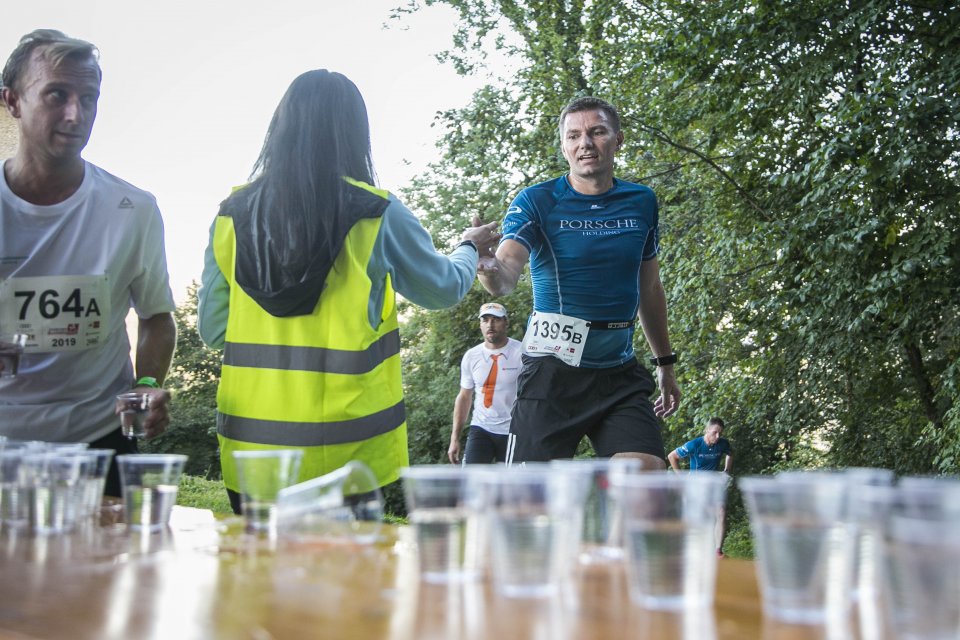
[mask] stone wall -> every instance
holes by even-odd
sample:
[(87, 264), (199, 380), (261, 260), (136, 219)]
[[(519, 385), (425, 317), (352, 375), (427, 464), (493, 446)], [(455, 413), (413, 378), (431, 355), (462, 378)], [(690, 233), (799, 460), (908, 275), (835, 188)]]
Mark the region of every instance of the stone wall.
[(0, 103), (0, 159), (4, 159), (10, 157), (14, 154), (17, 144), (18, 138), (18, 127), (17, 122), (6, 110), (5, 106)]

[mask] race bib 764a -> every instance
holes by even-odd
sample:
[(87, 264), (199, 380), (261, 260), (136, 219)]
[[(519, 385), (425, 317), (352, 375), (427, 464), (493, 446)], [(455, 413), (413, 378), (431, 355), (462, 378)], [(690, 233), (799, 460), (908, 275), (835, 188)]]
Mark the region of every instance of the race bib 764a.
[(6, 333), (24, 333), (28, 335), (26, 352), (76, 351), (98, 346), (106, 339), (110, 309), (109, 286), (107, 274), (99, 275), (49, 276), (10, 278), (0, 282), (0, 325)]

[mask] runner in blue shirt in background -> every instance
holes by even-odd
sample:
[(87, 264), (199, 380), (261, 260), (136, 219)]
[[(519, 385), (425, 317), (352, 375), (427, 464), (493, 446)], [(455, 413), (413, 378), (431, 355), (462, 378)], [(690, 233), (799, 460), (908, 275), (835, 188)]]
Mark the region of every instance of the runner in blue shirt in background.
[[(523, 341), (524, 357), (509, 431), (516, 436), (515, 461), (537, 461), (572, 457), (584, 435), (589, 438), (598, 457), (638, 457), (648, 469), (665, 469), (663, 442), (658, 419), (675, 413), (681, 398), (673, 367), (677, 359), (670, 346), (665, 295), (658, 266), (658, 206), (651, 188), (614, 178), (614, 158), (625, 140), (614, 105), (593, 97), (576, 98), (563, 109), (558, 122), (562, 154), (570, 167), (569, 174), (522, 190), (508, 209), (503, 224), (503, 240), (493, 255), (481, 256), (478, 272), (481, 283), (495, 297), (513, 290), (529, 260), (535, 305)], [(659, 394), (654, 403), (649, 400), (657, 387), (649, 371), (638, 363), (633, 346), (634, 328), (638, 318), (657, 367)]]
[[(677, 448), (669, 453), (668, 460), (672, 468), (677, 472), (682, 471), (678, 460), (690, 458), (690, 471), (715, 471), (720, 470), (720, 461), (722, 457), (726, 457), (722, 468), (723, 472), (729, 475), (733, 465), (733, 453), (729, 440), (720, 436), (725, 426), (723, 420), (718, 417), (713, 417), (708, 420), (703, 436), (694, 439)], [(721, 506), (715, 530), (715, 537), (717, 544), (717, 556), (723, 557), (722, 546), (725, 535), (725, 512)]]

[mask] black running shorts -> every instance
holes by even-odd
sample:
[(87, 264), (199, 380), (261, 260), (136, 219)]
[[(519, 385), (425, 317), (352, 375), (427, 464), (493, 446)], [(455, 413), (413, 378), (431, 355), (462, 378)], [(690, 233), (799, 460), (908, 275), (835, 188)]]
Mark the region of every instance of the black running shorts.
[(656, 388), (651, 374), (635, 359), (620, 366), (602, 369), (571, 367), (553, 356), (535, 357), (523, 355), (523, 370), (518, 379), (518, 396), (512, 412), (511, 431), (517, 438), (513, 461), (541, 461), (573, 457), (584, 435), (589, 438), (598, 457), (609, 457), (617, 453), (637, 452), (665, 459), (661, 429), (649, 398)]

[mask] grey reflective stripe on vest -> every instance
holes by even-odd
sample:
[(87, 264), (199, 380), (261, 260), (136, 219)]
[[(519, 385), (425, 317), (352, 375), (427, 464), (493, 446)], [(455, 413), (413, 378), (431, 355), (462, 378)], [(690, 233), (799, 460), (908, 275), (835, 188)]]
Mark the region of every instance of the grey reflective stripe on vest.
[(317, 446), (345, 444), (369, 439), (390, 432), (405, 422), (405, 407), (403, 400), (395, 405), (379, 412), (352, 420), (332, 422), (295, 422), (272, 420), (265, 420), (235, 416), (217, 412), (217, 426), (219, 434), (234, 440), (253, 443), (290, 446)]
[(352, 351), (312, 347), (226, 342), (224, 349), (223, 363), (230, 366), (358, 375), (371, 371), (387, 359), (399, 353), (400, 347), (399, 330), (393, 330), (383, 336), (363, 351)]

